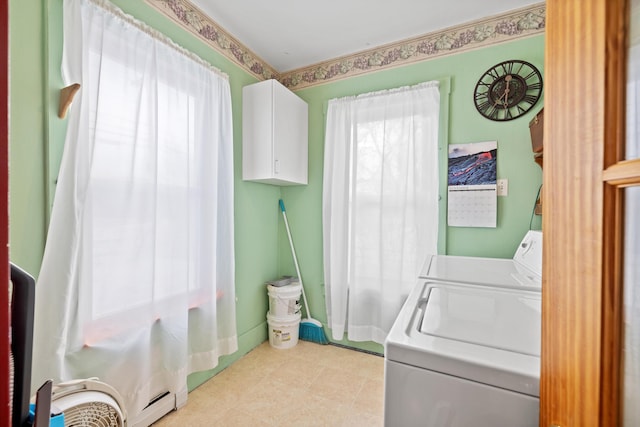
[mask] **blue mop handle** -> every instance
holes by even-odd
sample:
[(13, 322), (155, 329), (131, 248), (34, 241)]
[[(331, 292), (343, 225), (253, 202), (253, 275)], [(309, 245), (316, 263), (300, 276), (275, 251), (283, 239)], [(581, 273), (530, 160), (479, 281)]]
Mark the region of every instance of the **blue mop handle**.
[(301, 288), (304, 303), (308, 319), (312, 317), (310, 313), (306, 296), (298, 262), (293, 242), (283, 201), (279, 198), (279, 204), (281, 209), (290, 246), (296, 271)]

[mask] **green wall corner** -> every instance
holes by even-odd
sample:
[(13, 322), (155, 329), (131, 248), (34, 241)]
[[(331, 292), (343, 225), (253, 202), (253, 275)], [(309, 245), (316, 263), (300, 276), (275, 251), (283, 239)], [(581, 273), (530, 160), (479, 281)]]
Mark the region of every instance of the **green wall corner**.
[[(303, 89), (295, 92), (309, 104), (309, 182), (307, 186), (282, 187), (282, 196), (285, 201), (300, 268), (305, 284), (313, 317), (326, 324), (326, 318), (322, 246), (322, 180), (325, 116), (327, 103), (330, 99), (410, 85), (433, 80), (441, 81), (442, 116), (440, 134), (440, 182), (441, 202), (439, 237), (439, 250), (441, 254), (506, 258), (512, 257), (519, 242), (529, 229), (541, 229), (541, 218), (532, 214), (535, 201), (542, 180), (541, 168), (533, 161), (528, 123), (542, 107), (543, 100), (521, 118), (507, 122), (496, 122), (485, 119), (474, 109), (473, 90), (480, 76), (491, 66), (508, 59), (522, 59), (532, 63), (542, 72), (544, 71), (544, 34), (531, 37), (456, 54)], [(509, 196), (498, 198), (498, 223), (496, 228), (471, 228), (449, 227), (446, 222), (448, 144), (493, 141), (498, 141), (498, 179), (509, 179)], [(279, 252), (280, 258), (279, 274), (284, 275), (296, 275), (284, 226), (280, 220)], [(343, 339), (342, 343), (369, 350), (372, 343), (356, 343)]]

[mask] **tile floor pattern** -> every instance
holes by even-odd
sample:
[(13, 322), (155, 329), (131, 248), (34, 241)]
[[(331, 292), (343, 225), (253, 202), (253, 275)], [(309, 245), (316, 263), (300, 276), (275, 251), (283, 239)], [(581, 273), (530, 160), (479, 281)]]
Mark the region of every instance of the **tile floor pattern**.
[(300, 341), (292, 349), (274, 349), (265, 342), (189, 394), (186, 406), (167, 415), (153, 425), (157, 427), (218, 426), (232, 427), (291, 426), (302, 427), (325, 426), (374, 427), (383, 425), (383, 387), (384, 361), (383, 357), (333, 346)]

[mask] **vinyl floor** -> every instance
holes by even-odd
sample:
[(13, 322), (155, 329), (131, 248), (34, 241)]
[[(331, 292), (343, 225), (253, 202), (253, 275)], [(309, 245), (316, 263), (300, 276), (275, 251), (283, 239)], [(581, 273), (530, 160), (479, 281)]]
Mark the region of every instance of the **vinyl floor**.
[(186, 406), (167, 415), (153, 425), (159, 427), (212, 426), (279, 426), (293, 426), (300, 427), (325, 426), (374, 427), (383, 425), (383, 390), (384, 358), (379, 356), (329, 345), (321, 345), (300, 340), (295, 347), (288, 349), (275, 349), (265, 342), (189, 394)]

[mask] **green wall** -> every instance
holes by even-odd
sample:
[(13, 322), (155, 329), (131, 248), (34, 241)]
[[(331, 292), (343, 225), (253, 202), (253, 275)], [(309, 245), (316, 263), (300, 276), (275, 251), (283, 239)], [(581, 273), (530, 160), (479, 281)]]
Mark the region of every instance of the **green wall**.
[[(508, 123), (491, 122), (479, 116), (472, 104), (472, 92), (477, 80), (486, 69), (500, 61), (515, 58), (528, 60), (542, 70), (544, 37), (539, 36), (348, 79), (302, 90), (297, 93), (309, 103), (309, 185), (297, 187), (279, 187), (241, 181), (241, 89), (256, 79), (140, 0), (111, 0), (127, 13), (158, 29), (179, 44), (199, 55), (229, 75), (232, 95), (234, 128), (236, 282), (237, 318), (240, 352), (222, 359), (217, 370), (191, 375), (189, 385), (193, 388), (267, 338), (265, 316), (268, 305), (264, 282), (283, 274), (295, 274), (287, 238), (277, 204), (278, 197), (284, 197), (313, 316), (326, 323), (323, 286), (321, 210), (324, 125), (326, 105), (329, 99), (437, 79), (450, 84), (450, 95), (447, 100), (448, 126), (443, 129), (442, 178), (446, 180), (446, 144), (498, 140), (498, 178), (509, 178), (509, 197), (498, 197), (498, 227), (494, 229), (446, 228), (445, 216), (441, 222), (442, 253), (483, 256), (511, 257), (519, 240), (529, 227), (533, 205), (541, 178), (540, 168), (532, 161), (528, 125), (533, 113)], [(50, 206), (55, 192), (55, 183), (64, 144), (66, 121), (57, 117), (58, 94), (63, 85), (60, 73), (62, 42), (62, 0), (28, 1), (10, 0), (11, 67), (10, 134), (10, 246), (12, 260), (37, 277), (42, 257)], [(344, 343), (380, 352), (382, 347), (372, 343)], [(446, 181), (443, 181), (443, 216), (446, 208)], [(539, 217), (534, 217), (533, 228), (540, 228)]]
[(9, 163), (10, 175), (9, 179), (10, 253), (11, 260), (32, 274), (37, 276), (43, 251), (46, 234), (45, 205), (45, 172), (46, 168), (45, 151), (45, 98), (44, 49), (43, 42), (45, 31), (43, 2), (11, 0), (9, 4), (10, 59), (10, 115), (9, 126), (10, 152)]
[[(296, 93), (309, 103), (309, 184), (304, 187), (284, 187), (282, 191), (285, 200), (300, 267), (311, 303), (310, 309), (314, 317), (326, 324), (322, 254), (322, 177), (325, 117), (327, 101), (334, 98), (414, 84), (431, 80), (450, 81), (448, 126), (441, 130), (451, 144), (496, 140), (498, 144), (498, 178), (508, 178), (508, 197), (498, 197), (498, 223), (496, 228), (470, 228), (450, 227), (446, 226), (446, 140), (443, 148), (445, 152), (440, 156), (441, 186), (441, 220), (440, 224), (441, 254), (511, 258), (519, 242), (529, 228), (540, 229), (540, 217), (531, 215), (542, 177), (541, 169), (533, 160), (528, 123), (542, 107), (542, 100), (526, 116), (507, 122), (495, 122), (485, 119), (477, 112), (473, 103), (473, 91), (480, 76), (491, 66), (508, 59), (522, 59), (532, 63), (543, 73), (544, 63), (544, 36), (540, 35), (524, 39), (356, 77), (301, 90)], [(281, 225), (280, 252), (280, 273), (295, 274), (287, 240)], [(370, 343), (347, 343), (355, 346), (380, 352), (383, 347)], [(441, 90), (442, 97), (446, 97), (446, 90)]]

